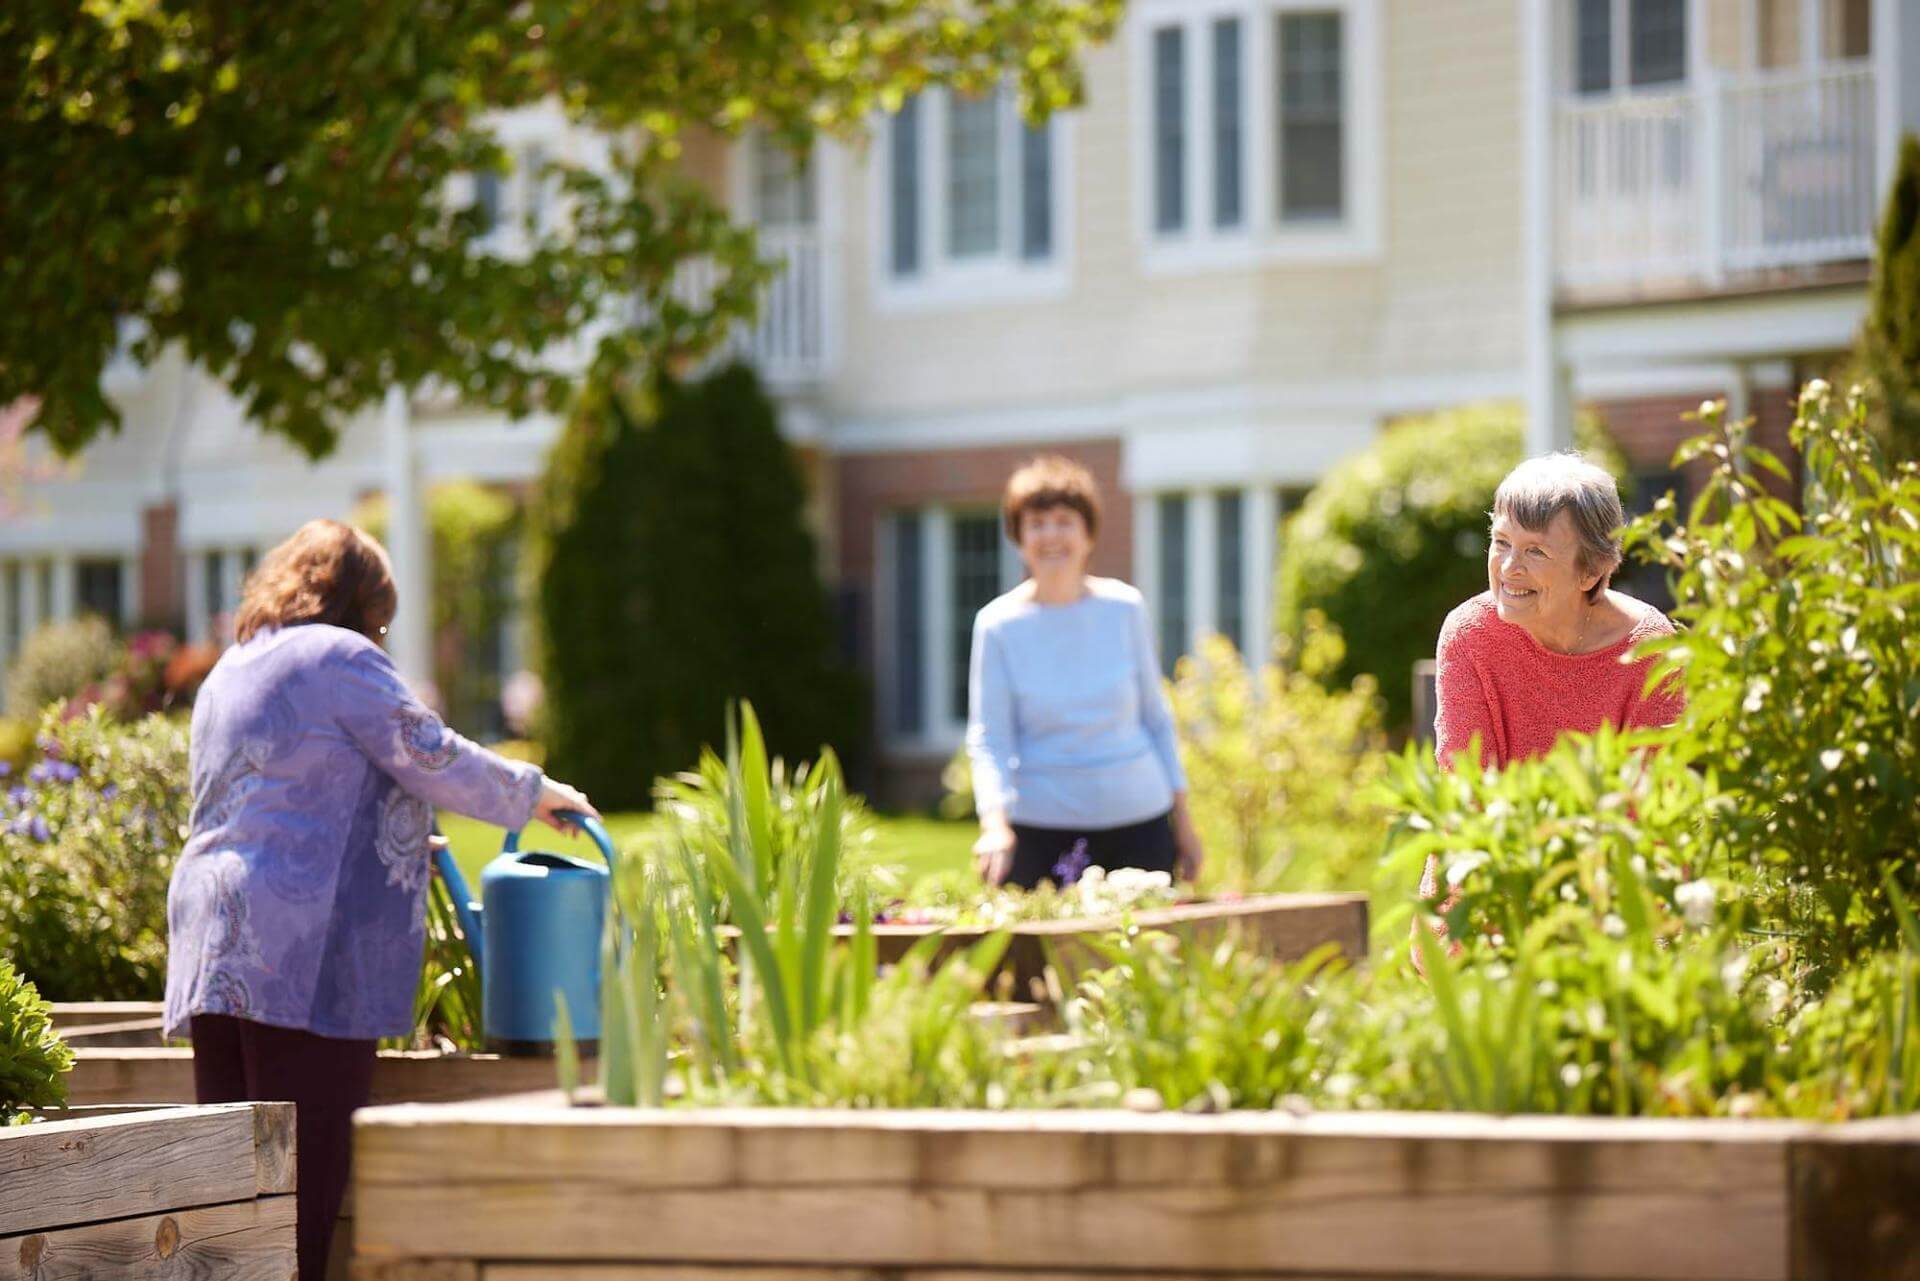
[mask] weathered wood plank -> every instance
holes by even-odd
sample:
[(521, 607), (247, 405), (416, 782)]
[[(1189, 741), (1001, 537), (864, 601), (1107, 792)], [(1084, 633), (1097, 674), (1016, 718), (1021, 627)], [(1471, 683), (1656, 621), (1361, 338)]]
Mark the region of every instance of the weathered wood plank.
[(0, 1237), (0, 1281), (110, 1281), (117, 1278), (162, 1277), (172, 1281), (290, 1281), (296, 1270), (295, 1197), (277, 1196), (18, 1236)]
[[(290, 1106), (229, 1104), (38, 1124), (0, 1133), (0, 1237), (192, 1206), (253, 1199), (260, 1192), (263, 1142), (280, 1146), (265, 1162), (291, 1164)], [(276, 1115), (280, 1132), (270, 1123), (264, 1135), (255, 1128), (257, 1111)]]
[(107, 1023), (115, 1023), (133, 1019), (162, 1019), (165, 1006), (160, 1002), (136, 1001), (98, 1001), (94, 1002), (51, 1002), (51, 1019), (56, 1029), (64, 1033), (69, 1030)]
[(1920, 1116), (1832, 1126), (1798, 1140), (1792, 1145), (1793, 1255), (1794, 1276), (1809, 1281), (1907, 1281), (1920, 1276)]
[[(1145, 1272), (1117, 1269), (1006, 1272), (994, 1270), (976, 1270), (727, 1265), (569, 1263), (543, 1262), (535, 1264), (491, 1263), (481, 1266), (480, 1281), (1194, 1281), (1194, 1272)], [(1206, 1273), (1206, 1281), (1353, 1281), (1354, 1275), (1259, 1272)], [(1396, 1275), (1391, 1281), (1443, 1281), (1429, 1273)]]
[(1055, 1114), (552, 1111), (469, 1105), (361, 1114), (356, 1153), (359, 1248), (365, 1256), (957, 1268), (1341, 1272), (1490, 1277), (1785, 1277), (1787, 1257), (1787, 1141), (1805, 1127), (1759, 1123), (1596, 1122), (1549, 1118), (1239, 1114), (1220, 1118)]
[(162, 1020), (141, 1018), (114, 1022), (91, 1023), (71, 1028), (55, 1028), (62, 1039), (75, 1048), (159, 1046), (164, 1044)]
[[(349, 1274), (351, 1281), (480, 1281), (481, 1265), (471, 1260), (406, 1259), (385, 1261), (355, 1260)], [(564, 1276), (564, 1267), (555, 1267), (554, 1271)]]
[[(372, 1096), (374, 1103), (455, 1102), (554, 1088), (558, 1074), (552, 1059), (383, 1052), (376, 1063)], [(80, 1048), (76, 1048), (74, 1067), (68, 1078), (69, 1101), (77, 1105), (133, 1103), (193, 1103), (194, 1097), (191, 1047)], [(596, 1066), (590, 1060), (582, 1069), (590, 1080)]]

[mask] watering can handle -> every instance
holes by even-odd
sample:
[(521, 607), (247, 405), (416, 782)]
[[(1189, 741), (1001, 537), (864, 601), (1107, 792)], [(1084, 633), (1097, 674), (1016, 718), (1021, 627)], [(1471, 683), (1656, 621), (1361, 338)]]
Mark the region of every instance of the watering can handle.
[[(597, 847), (611, 870), (616, 860), (616, 853), (609, 833), (598, 818), (576, 811), (562, 810), (556, 812), (558, 817), (575, 825), (588, 835)], [(516, 853), (519, 848), (519, 831), (508, 831), (503, 847), (504, 853)]]

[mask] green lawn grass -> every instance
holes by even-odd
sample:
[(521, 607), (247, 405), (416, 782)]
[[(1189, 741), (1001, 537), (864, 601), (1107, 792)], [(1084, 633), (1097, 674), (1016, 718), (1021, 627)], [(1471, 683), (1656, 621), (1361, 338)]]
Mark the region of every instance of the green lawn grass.
[[(907, 884), (931, 873), (970, 866), (970, 849), (978, 830), (972, 821), (953, 821), (918, 815), (878, 816), (875, 843), (876, 861), (902, 868)], [(480, 870), (499, 853), (504, 834), (500, 829), (444, 811), (439, 818), (441, 829), (473, 892), (478, 895)], [(597, 860), (597, 851), (585, 836), (575, 833), (564, 836), (544, 826), (533, 826), (523, 835), (522, 848), (535, 848)], [(643, 834), (659, 820), (652, 813), (626, 812), (606, 815), (608, 832), (618, 847)]]

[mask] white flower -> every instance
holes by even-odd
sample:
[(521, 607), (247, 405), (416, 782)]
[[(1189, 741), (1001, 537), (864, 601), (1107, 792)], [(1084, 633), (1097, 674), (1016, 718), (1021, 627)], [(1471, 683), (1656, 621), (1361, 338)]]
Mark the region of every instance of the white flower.
[(1768, 982), (1766, 992), (1769, 1010), (1776, 1018), (1785, 1011), (1790, 1003), (1792, 995), (1791, 987), (1783, 980), (1776, 978)]
[(1602, 924), (1603, 931), (1610, 937), (1616, 939), (1624, 938), (1627, 932), (1626, 924), (1617, 914), (1609, 913), (1604, 918)]
[(1675, 889), (1675, 901), (1689, 924), (1700, 927), (1710, 925), (1713, 919), (1716, 901), (1715, 887), (1708, 881), (1701, 879), (1682, 884)]
[(1741, 952), (1724, 963), (1721, 970), (1721, 977), (1724, 985), (1730, 993), (1739, 991), (1744, 982), (1749, 961), (1745, 954)]
[(1560, 1077), (1563, 1084), (1569, 1090), (1577, 1088), (1581, 1082), (1583, 1077), (1582, 1071), (1578, 1065), (1570, 1063), (1563, 1066), (1560, 1072)]

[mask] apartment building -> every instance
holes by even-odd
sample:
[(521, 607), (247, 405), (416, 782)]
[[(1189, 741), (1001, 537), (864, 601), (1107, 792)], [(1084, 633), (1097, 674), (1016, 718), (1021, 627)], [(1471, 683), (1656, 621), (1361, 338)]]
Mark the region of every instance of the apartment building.
[[(1095, 569), (1131, 578), (1149, 594), (1168, 660), (1208, 629), (1264, 649), (1279, 519), (1319, 476), (1397, 416), (1491, 397), (1528, 400), (1538, 448), (1566, 441), (1576, 403), (1599, 413), (1635, 467), (1658, 477), (1684, 428), (1677, 414), (1711, 395), (1759, 417), (1763, 439), (1783, 433), (1793, 382), (1849, 345), (1863, 312), (1871, 234), (1899, 130), (1920, 127), (1920, 4), (1905, 0), (1137, 0), (1117, 40), (1089, 56), (1085, 105), (1029, 128), (1007, 94), (971, 100), (932, 90), (876, 124), (864, 145), (822, 143), (804, 160), (754, 137), (690, 159), (784, 264), (756, 327), (735, 340), (769, 380), (817, 487), (824, 562), (845, 606), (849, 644), (873, 678), (882, 793), (921, 794), (962, 733), (967, 637), (974, 609), (1018, 579), (993, 506), (1010, 467), (1040, 449), (1081, 457), (1108, 491)], [(339, 514), (372, 488), (395, 496), (395, 554), (403, 580), (425, 577), (419, 487), (453, 474), (512, 484), (534, 475), (555, 427), (397, 395), (349, 429), (335, 458), (310, 467), (258, 433), (194, 370), (116, 371), (129, 429), (90, 451), (78, 476), (37, 485), (24, 515), (0, 525), (0, 644), (37, 617), (80, 609), (176, 619), (198, 635), (227, 608), (249, 557), (313, 514)], [(594, 142), (529, 112), (507, 141), (552, 156), (590, 158)], [(522, 179), (473, 193), (511, 213), (539, 206), (546, 193)], [(392, 640), (404, 666), (422, 671), (429, 638), (401, 630)]]

